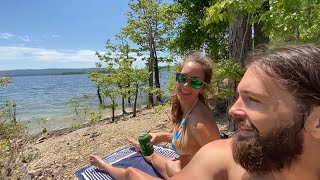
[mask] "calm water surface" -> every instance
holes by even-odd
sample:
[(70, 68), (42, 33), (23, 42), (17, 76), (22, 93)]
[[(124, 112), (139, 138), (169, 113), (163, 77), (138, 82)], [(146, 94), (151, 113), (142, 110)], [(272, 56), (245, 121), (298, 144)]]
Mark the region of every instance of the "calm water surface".
[[(24, 122), (28, 122), (27, 125), (30, 132), (39, 132), (41, 129), (37, 120), (42, 117), (49, 117), (49, 129), (52, 130), (70, 126), (76, 122), (72, 118), (73, 114), (65, 103), (75, 96), (82, 96), (83, 94), (87, 94), (91, 97), (90, 101), (93, 107), (97, 107), (98, 103), (98, 99), (96, 93), (96, 87), (94, 83), (92, 83), (87, 74), (83, 74), (79, 75), (60, 75), (38, 76), (32, 76), (12, 77), (12, 83), (5, 87), (0, 87), (0, 101), (2, 102), (7, 99), (15, 100), (17, 104), (17, 119)], [(163, 72), (161, 78), (161, 85), (166, 88), (166, 85), (169, 78), (168, 72)], [(141, 106), (146, 102), (142, 102), (144, 95), (140, 94), (141, 103), (138, 105)], [(108, 100), (104, 103), (108, 104)]]

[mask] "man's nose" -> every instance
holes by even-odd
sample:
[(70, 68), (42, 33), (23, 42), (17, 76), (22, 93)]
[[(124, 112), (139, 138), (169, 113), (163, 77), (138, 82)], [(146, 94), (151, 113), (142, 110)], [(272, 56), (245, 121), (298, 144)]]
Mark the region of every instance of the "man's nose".
[(232, 106), (229, 110), (229, 114), (233, 117), (237, 118), (237, 117), (239, 118), (245, 116), (245, 113), (243, 109), (243, 103), (240, 97), (237, 100)]

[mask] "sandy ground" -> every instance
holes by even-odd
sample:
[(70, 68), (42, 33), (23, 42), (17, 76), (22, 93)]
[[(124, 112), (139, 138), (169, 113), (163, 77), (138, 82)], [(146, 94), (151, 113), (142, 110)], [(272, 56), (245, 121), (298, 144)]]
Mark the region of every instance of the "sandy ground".
[[(155, 112), (151, 109), (138, 112), (137, 117), (131, 118), (131, 115), (120, 117), (117, 122), (113, 123), (106, 121), (102, 121), (88, 127), (80, 129), (61, 135), (55, 135), (38, 140), (31, 146), (37, 151), (38, 156), (27, 165), (28, 176), (21, 179), (77, 179), (74, 173), (81, 168), (89, 164), (89, 154), (95, 154), (100, 156), (104, 156), (128, 145), (127, 137), (132, 136), (136, 138), (140, 133), (147, 129), (151, 130), (153, 132), (169, 132), (172, 130), (168, 115), (169, 114), (169, 110), (162, 112)], [(217, 124), (218, 123), (220, 130), (225, 131), (227, 127), (225, 121), (218, 119)]]

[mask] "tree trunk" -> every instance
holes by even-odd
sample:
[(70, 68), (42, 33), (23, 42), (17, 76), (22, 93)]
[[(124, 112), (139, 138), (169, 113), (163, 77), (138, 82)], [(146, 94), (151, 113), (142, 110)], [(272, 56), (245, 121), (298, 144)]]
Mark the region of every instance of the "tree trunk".
[(13, 122), (16, 123), (17, 123), (17, 117), (16, 119), (17, 115), (17, 110), (15, 105), (13, 108)]
[[(149, 88), (152, 89), (153, 87), (153, 76), (152, 59), (150, 59), (154, 57), (150, 57), (148, 65), (149, 79), (148, 78)], [(148, 92), (148, 102), (147, 106), (148, 108), (152, 108), (154, 104), (153, 95), (151, 92)]]
[(136, 84), (135, 95), (134, 103), (133, 112), (133, 116), (131, 117), (136, 117), (136, 107), (137, 103), (138, 91), (138, 84)]
[[(128, 100), (128, 105), (131, 106), (131, 94), (129, 90), (128, 92), (128, 97), (127, 102)], [(128, 89), (130, 89), (130, 83), (128, 86)]]
[[(161, 88), (160, 85), (160, 75), (159, 71), (158, 60), (157, 55), (155, 55), (155, 62), (154, 69), (155, 77), (154, 75), (155, 81), (155, 87), (160, 89)], [(156, 96), (158, 102), (162, 103), (161, 94), (157, 94), (157, 98)], [(156, 54), (156, 53), (154, 50), (155, 54)]]
[[(269, 42), (269, 37), (265, 35), (265, 33), (263, 31), (264, 22), (262, 21), (258, 22), (260, 23), (255, 23), (254, 26), (254, 35), (253, 48), (256, 49), (266, 49)], [(269, 10), (270, 7), (269, 2), (270, 1), (265, 1), (262, 6), (259, 10), (260, 13), (263, 13)], [(260, 16), (260, 14), (257, 15)]]
[(125, 98), (126, 97), (122, 96), (122, 113), (124, 114), (128, 113), (125, 111)]
[(265, 23), (262, 22), (254, 24), (254, 49), (265, 49), (267, 46), (269, 42), (269, 38), (265, 35), (262, 29), (264, 24)]
[[(150, 28), (149, 33), (149, 50), (150, 56), (148, 64), (149, 81), (149, 88), (152, 89), (153, 87), (153, 75), (154, 77), (153, 71), (154, 61), (155, 57), (154, 59), (154, 54), (152, 44), (152, 32)], [(148, 95), (148, 103), (147, 107), (150, 108), (154, 106), (153, 94), (149, 92)]]
[(97, 85), (97, 93), (99, 101), (99, 104), (102, 105), (103, 105), (103, 101), (100, 90), (100, 86)]
[[(236, 18), (236, 22), (230, 24), (229, 27), (229, 48), (230, 58), (239, 63), (244, 66), (244, 60), (251, 47), (251, 29), (249, 21), (249, 17), (241, 16), (237, 16)], [(238, 83), (233, 80), (229, 80), (229, 88), (235, 90), (236, 90)], [(237, 97), (233, 96), (227, 99), (227, 107), (230, 107), (234, 102), (236, 98)], [(228, 116), (229, 124), (229, 129), (234, 130), (236, 129), (235, 125), (232, 119)]]
[(251, 29), (250, 25), (249, 20), (247, 17), (241, 16), (237, 16), (237, 20), (235, 23), (231, 23), (229, 26), (229, 46), (230, 58), (243, 65), (244, 65), (244, 60), (251, 47)]
[(111, 107), (112, 113), (112, 122), (114, 122), (115, 118), (115, 102), (116, 101), (112, 100), (112, 109)]
[(295, 34), (294, 38), (295, 36), (295, 42), (296, 44), (298, 40), (299, 42), (300, 36), (299, 26), (301, 25), (297, 24), (296, 27)]

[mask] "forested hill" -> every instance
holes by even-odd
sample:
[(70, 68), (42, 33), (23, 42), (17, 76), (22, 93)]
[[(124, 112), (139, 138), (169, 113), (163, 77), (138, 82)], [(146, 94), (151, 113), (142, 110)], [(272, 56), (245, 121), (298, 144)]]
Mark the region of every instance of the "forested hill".
[(3, 76), (9, 77), (24, 76), (35, 76), (52, 75), (59, 75), (78, 74), (82, 74), (94, 71), (101, 70), (103, 69), (95, 68), (87, 68), (85, 69), (32, 69), (14, 70), (8, 70), (0, 71), (0, 77)]

